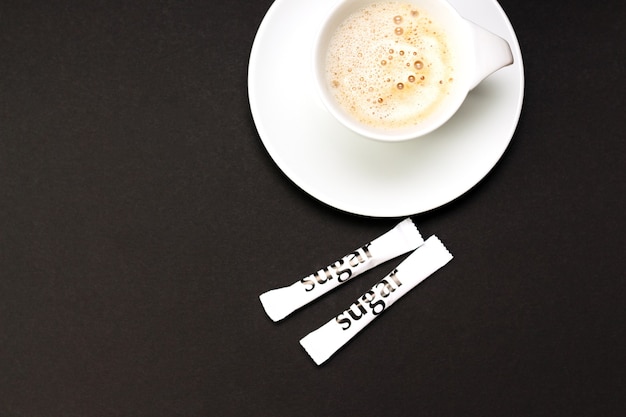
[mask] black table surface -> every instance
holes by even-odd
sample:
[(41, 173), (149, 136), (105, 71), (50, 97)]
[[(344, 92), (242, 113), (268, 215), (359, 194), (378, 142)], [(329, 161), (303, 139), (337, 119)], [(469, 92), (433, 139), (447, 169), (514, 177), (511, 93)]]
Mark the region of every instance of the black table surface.
[(322, 204), (298, 188), (281, 172), (263, 147), (251, 115), (247, 92), (248, 61), (255, 34), (273, 0), (87, 1), (4, 1), (0, 5), (0, 417), (211, 416), (626, 416), (625, 158), (626, 153), (624, 1), (500, 0), (519, 38), (524, 59), (526, 87), (521, 119), (509, 148), (491, 173), (472, 190), (443, 208), (411, 216), (425, 236), (437, 234), (456, 256), (452, 262), (389, 309), (323, 366), (315, 366), (297, 341), (342, 310), (392, 268), (391, 263), (371, 271), (276, 325), (265, 314), (257, 298), (263, 291), (295, 282), (391, 228), (401, 219), (377, 219), (348, 214)]

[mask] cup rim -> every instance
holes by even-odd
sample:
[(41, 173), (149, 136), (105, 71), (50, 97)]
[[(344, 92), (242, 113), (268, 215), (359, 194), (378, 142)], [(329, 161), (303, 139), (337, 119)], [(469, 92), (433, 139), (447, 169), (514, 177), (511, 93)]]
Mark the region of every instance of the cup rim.
[[(442, 126), (454, 115), (464, 102), (470, 89), (465, 79), (454, 89), (455, 93), (451, 100), (445, 104), (445, 110), (429, 119), (429, 123), (394, 129), (377, 129), (358, 122), (337, 104), (328, 90), (328, 84), (323, 63), (326, 58), (326, 45), (330, 38), (329, 32), (333, 30), (352, 13), (373, 3), (430, 3), (443, 7), (448, 15), (454, 18), (459, 26), (454, 28), (455, 33), (460, 34), (455, 39), (462, 39), (467, 31), (468, 22), (459, 13), (447, 0), (341, 0), (328, 10), (316, 35), (313, 50), (313, 69), (317, 92), (324, 106), (336, 120), (359, 135), (372, 139), (387, 142), (400, 142), (420, 138), (436, 130)], [(345, 8), (349, 10), (338, 17), (338, 15)], [(469, 42), (469, 38), (462, 43)]]

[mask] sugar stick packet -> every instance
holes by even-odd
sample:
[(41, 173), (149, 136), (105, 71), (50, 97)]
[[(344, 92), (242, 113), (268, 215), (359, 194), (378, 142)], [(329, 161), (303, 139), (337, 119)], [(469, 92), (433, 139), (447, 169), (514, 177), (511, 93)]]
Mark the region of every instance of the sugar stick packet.
[(453, 258), (450, 253), (436, 236), (431, 236), (427, 241), (410, 255), (389, 274), (358, 299), (347, 309), (316, 330), (301, 339), (300, 343), (309, 355), (318, 366), (331, 357), (334, 353), (355, 336), (381, 313), (426, 278), (449, 262)]
[(268, 316), (274, 321), (281, 320), (293, 312), (345, 282), (374, 267), (391, 259), (413, 250), (423, 244), (424, 240), (409, 217), (401, 222), (389, 231), (331, 264), (312, 274), (305, 277), (289, 286), (271, 290), (260, 295), (260, 300)]

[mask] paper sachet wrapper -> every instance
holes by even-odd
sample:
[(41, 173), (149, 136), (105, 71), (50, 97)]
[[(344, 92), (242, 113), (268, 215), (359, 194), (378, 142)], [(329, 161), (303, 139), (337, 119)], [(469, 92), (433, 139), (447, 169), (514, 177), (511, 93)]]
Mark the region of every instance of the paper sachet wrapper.
[(260, 295), (260, 300), (268, 316), (274, 321), (281, 320), (293, 312), (340, 285), (370, 269), (393, 258), (413, 250), (423, 244), (424, 240), (409, 217), (401, 222), (389, 231), (324, 268), (310, 275), (305, 277), (289, 286), (271, 290)]
[(316, 364), (320, 365), (328, 359), (338, 350), (370, 323), (381, 313), (425, 279), (450, 261), (453, 257), (436, 236), (432, 236), (414, 252), (410, 255), (389, 274), (358, 299), (347, 309), (316, 330), (301, 339), (300, 343)]

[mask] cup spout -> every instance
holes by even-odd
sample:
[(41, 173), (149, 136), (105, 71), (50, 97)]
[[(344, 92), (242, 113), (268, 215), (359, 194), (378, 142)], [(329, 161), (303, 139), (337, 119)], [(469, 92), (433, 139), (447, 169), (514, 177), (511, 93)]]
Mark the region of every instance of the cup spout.
[(504, 67), (512, 64), (514, 60), (509, 43), (506, 40), (474, 23), (468, 21), (473, 37), (475, 44), (475, 71), (470, 83), (470, 90), (474, 88), (487, 77), (496, 71)]

